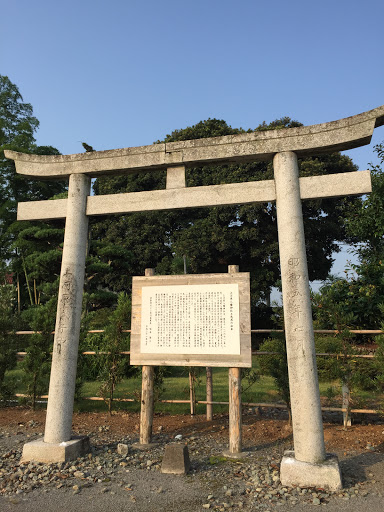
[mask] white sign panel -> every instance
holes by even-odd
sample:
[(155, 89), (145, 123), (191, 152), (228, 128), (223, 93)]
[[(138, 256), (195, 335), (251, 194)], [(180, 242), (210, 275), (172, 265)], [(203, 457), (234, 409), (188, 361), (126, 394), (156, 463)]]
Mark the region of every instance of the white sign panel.
[(225, 354), (240, 355), (239, 308), (239, 284), (210, 284), (206, 285), (150, 286), (142, 288), (141, 345), (141, 353), (160, 354)]

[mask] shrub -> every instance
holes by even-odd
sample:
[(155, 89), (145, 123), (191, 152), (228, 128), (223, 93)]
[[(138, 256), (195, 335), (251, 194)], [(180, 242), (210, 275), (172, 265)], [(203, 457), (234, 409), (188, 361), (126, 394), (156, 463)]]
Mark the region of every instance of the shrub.
[(259, 349), (260, 351), (275, 352), (274, 354), (260, 356), (259, 361), (261, 375), (270, 375), (274, 380), (278, 391), (282, 399), (287, 405), (289, 413), (289, 418), (291, 418), (290, 405), (290, 395), (286, 347), (284, 335), (276, 333), (274, 336), (264, 341)]
[(6, 400), (10, 399), (14, 391), (14, 387), (11, 382), (4, 383), (5, 375), (6, 371), (13, 369), (16, 364), (16, 336), (14, 333), (16, 323), (13, 309), (13, 305), (15, 301), (15, 291), (12, 285), (2, 284), (0, 286), (0, 400), (1, 398), (0, 404), (5, 406)]

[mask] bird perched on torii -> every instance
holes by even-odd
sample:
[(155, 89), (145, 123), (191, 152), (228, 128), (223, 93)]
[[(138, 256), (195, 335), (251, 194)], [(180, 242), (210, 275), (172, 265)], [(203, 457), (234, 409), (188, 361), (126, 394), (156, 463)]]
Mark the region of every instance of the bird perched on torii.
[(81, 142), (83, 147), (84, 148), (86, 152), (91, 152), (95, 151), (93, 147), (84, 142)]

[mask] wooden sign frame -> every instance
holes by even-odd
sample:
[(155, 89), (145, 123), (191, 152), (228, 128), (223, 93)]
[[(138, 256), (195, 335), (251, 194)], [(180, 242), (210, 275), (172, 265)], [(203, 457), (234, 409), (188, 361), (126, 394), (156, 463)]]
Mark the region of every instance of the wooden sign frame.
[[(249, 272), (229, 274), (211, 274), (164, 276), (152, 276), (148, 277), (134, 276), (132, 282), (132, 307), (130, 361), (132, 365), (181, 366), (238, 367), (248, 368), (252, 366), (251, 345), (250, 287), (250, 276)], [(238, 284), (239, 310), (240, 354), (190, 354), (144, 353), (141, 350), (142, 291), (144, 287), (162, 286), (166, 287), (182, 285), (217, 285), (220, 284)]]

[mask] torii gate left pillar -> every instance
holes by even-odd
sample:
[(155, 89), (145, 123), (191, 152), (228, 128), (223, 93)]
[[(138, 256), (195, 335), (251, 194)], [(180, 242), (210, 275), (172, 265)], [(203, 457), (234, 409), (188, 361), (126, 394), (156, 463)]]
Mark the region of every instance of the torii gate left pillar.
[(86, 214), (86, 207), (87, 199), (90, 193), (90, 177), (80, 174), (70, 176), (69, 181), (67, 209), (58, 301), (54, 343), (54, 355), (52, 362), (44, 442), (52, 444), (71, 441), (72, 421), (80, 327), (84, 281), (85, 265), (88, 237), (88, 218)]
[(90, 178), (83, 174), (74, 174), (69, 177), (68, 195), (65, 228), (57, 311), (49, 391), (44, 440), (38, 440), (25, 444), (23, 451), (22, 460), (37, 460), (45, 462), (55, 462), (73, 459), (89, 451), (89, 438), (85, 436), (72, 437), (72, 421), (76, 376), (81, 317), (86, 256), (88, 237), (88, 217), (86, 213), (87, 199), (90, 193)]
[[(31, 457), (26, 454), (33, 443), (25, 444), (23, 458), (44, 461), (44, 452), (56, 461), (77, 457), (87, 443), (79, 441), (77, 447), (60, 456), (60, 449), (77, 440), (71, 440), (71, 426), (80, 316), (81, 310), (82, 281), (84, 277), (86, 216), (209, 206), (276, 201), (277, 210), (284, 307), (295, 451), (284, 456), (281, 467), (281, 479), (284, 485), (326, 486), (335, 489), (341, 487), (341, 479), (337, 461), (328, 459), (325, 453), (313, 336), (301, 203), (303, 199), (370, 193), (369, 171), (303, 178), (298, 177), (297, 157), (352, 148), (368, 144), (374, 128), (384, 124), (384, 106), (350, 118), (321, 125), (162, 144), (136, 148), (62, 156), (35, 156), (6, 151), (5, 155), (15, 160), (17, 172), (33, 177), (70, 178), (69, 199), (63, 200), (22, 203), (18, 205), (18, 220), (29, 220), (63, 218), (67, 214), (65, 245), (62, 268), (49, 400), (45, 438)], [(275, 180), (185, 188), (184, 174), (185, 167), (210, 162), (240, 162), (274, 159)], [(86, 198), (86, 190), (89, 186), (88, 176), (94, 177), (105, 173), (154, 169), (167, 168), (167, 190), (90, 197)]]

